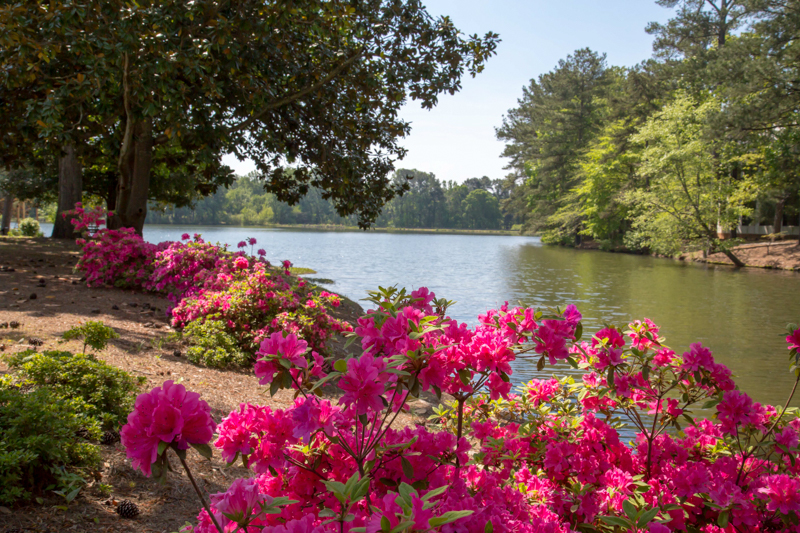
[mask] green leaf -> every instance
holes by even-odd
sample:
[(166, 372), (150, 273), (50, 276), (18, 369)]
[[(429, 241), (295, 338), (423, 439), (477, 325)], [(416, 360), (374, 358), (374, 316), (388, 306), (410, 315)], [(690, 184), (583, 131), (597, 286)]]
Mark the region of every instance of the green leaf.
[(401, 457), (402, 470), (405, 476), (410, 479), (413, 479), (413, 468), (410, 462), (406, 457)]
[(347, 362), (343, 359), (338, 359), (334, 364), (334, 369), (338, 371), (338, 372), (345, 373), (347, 372)]
[(724, 528), (728, 525), (729, 519), (729, 512), (730, 511), (726, 510), (720, 513), (717, 520), (717, 525), (718, 523), (719, 527)]
[(384, 533), (388, 533), (391, 529), (391, 524), (388, 518), (385, 515), (381, 517), (381, 529)]
[(493, 533), (493, 525), (490, 519), (486, 524), (484, 528), (484, 533)]
[(458, 369), (458, 374), (461, 381), (465, 386), (468, 386), (470, 382), (470, 374), (468, 370), (466, 369), (460, 369), (459, 371)]
[(213, 452), (210, 446), (206, 443), (191, 443), (191, 446), (202, 456), (207, 459), (212, 460)]
[(634, 521), (636, 517), (638, 512), (636, 508), (630, 500), (625, 500), (622, 505), (625, 513), (630, 520)]
[(440, 516), (429, 519), (429, 527), (437, 527), (441, 525), (453, 522), (461, 518), (471, 515), (475, 511), (469, 510), (464, 510), (460, 511), (450, 511), (445, 513)]
[(162, 456), (169, 447), (170, 443), (164, 441), (160, 441), (158, 445), (157, 454), (158, 456)]
[(661, 510), (658, 508), (654, 508), (644, 512), (639, 519), (637, 523), (637, 528), (643, 528), (652, 521), (655, 517)]
[(625, 528), (629, 529), (627, 530), (633, 529), (633, 523), (626, 519), (620, 517), (608, 516), (600, 516), (599, 519), (608, 524)]

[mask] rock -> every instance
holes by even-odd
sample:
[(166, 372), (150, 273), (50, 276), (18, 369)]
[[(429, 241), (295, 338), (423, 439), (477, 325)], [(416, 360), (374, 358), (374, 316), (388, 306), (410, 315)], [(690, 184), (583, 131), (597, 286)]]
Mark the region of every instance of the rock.
[(143, 327), (148, 328), (154, 328), (155, 326), (155, 324), (151, 322), (148, 322), (144, 324)]
[(179, 350), (174, 350), (173, 352), (173, 356), (178, 358), (182, 357), (182, 352)]
[(414, 414), (419, 416), (423, 416), (432, 413), (432, 405), (424, 400), (417, 400), (409, 404), (410, 411)]

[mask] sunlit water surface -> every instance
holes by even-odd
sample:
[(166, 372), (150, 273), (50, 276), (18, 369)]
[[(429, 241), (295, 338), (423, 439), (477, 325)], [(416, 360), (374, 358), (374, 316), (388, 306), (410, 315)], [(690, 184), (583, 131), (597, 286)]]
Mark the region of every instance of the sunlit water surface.
[[(784, 329), (788, 322), (800, 322), (800, 273), (707, 266), (641, 256), (576, 250), (542, 245), (537, 237), (306, 231), (246, 228), (147, 225), (144, 237), (151, 242), (180, 239), (181, 233), (201, 233), (207, 241), (225, 243), (235, 249), (238, 242), (252, 236), (258, 240), (255, 249), (264, 248), (270, 261), (291, 260), (295, 265), (315, 269), (313, 277), (334, 279), (333, 290), (358, 301), (380, 285), (414, 288), (426, 286), (440, 297), (458, 301), (450, 310), (451, 317), (475, 325), (478, 315), (505, 302), (540, 307), (576, 304), (583, 315), (585, 331), (591, 334), (605, 324), (625, 325), (633, 319), (650, 318), (658, 324), (669, 345), (679, 354), (695, 341), (711, 348), (717, 360), (731, 367), (740, 387), (760, 402), (783, 404), (794, 380), (789, 372)], [(517, 362), (514, 377), (517, 383), (540, 377), (570, 372), (569, 368), (548, 369), (540, 374), (527, 362)]]
[[(207, 241), (224, 243), (236, 250), (236, 244), (249, 236), (258, 239), (255, 249), (264, 248), (273, 264), (287, 258), (297, 266), (313, 268), (317, 273), (309, 277), (332, 279), (331, 289), (358, 301), (380, 285), (413, 288), (426, 286), (440, 296), (457, 302), (450, 310), (451, 317), (475, 326), (479, 314), (504, 303), (543, 307), (576, 304), (584, 317), (585, 338), (607, 323), (623, 326), (633, 319), (650, 318), (659, 325), (668, 345), (681, 354), (695, 341), (711, 348), (716, 359), (732, 368), (739, 387), (762, 403), (783, 404), (794, 380), (789, 371), (784, 329), (787, 323), (800, 321), (800, 273), (709, 266), (641, 256), (576, 250), (544, 245), (536, 237), (307, 231), (252, 228), (146, 225), (143, 236), (149, 241), (179, 240), (183, 233), (200, 233)], [(568, 367), (548, 368), (538, 374), (532, 364), (518, 360), (513, 378), (516, 383), (573, 371)], [(800, 399), (795, 398), (791, 405), (800, 406)], [(48, 235), (51, 227), (42, 227)]]

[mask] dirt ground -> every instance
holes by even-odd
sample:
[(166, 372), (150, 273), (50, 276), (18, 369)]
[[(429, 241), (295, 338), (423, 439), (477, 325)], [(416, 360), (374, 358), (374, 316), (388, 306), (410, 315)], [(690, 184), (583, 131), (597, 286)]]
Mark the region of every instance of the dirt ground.
[[(734, 253), (746, 266), (751, 267), (792, 270), (800, 270), (800, 246), (796, 240), (782, 242), (745, 244), (734, 248)], [(733, 265), (732, 261), (721, 253), (710, 254), (705, 261), (700, 253), (694, 253), (689, 256), (690, 260), (719, 264)]]
[[(88, 288), (73, 269), (78, 259), (78, 247), (70, 242), (60, 242), (49, 239), (0, 238), (0, 323), (16, 321), (22, 324), (16, 329), (0, 329), (0, 349), (7, 353), (27, 349), (29, 338), (40, 338), (44, 343), (39, 350), (64, 349), (76, 352), (83, 348), (79, 341), (61, 343), (60, 336), (66, 330), (86, 320), (101, 320), (121, 334), (98, 358), (146, 379), (145, 391), (167, 380), (179, 380), (210, 404), (214, 419), (218, 422), (243, 401), (280, 408), (288, 407), (293, 402), (292, 393), (285, 390), (272, 397), (251, 372), (214, 370), (193, 365), (181, 354), (183, 347), (168, 340), (171, 330), (166, 313), (168, 300), (150, 294), (111, 288)], [(44, 504), (31, 504), (13, 509), (0, 506), (0, 533), (33, 532), (175, 532), (187, 521), (194, 523), (200, 505), (185, 474), (178, 467), (163, 486), (132, 469), (121, 444), (101, 446), (103, 465), (97, 479), (82, 491), (66, 512), (56, 507), (64, 503), (58, 496), (44, 494)], [(250, 473), (240, 466), (229, 467), (217, 455), (209, 462), (190, 450), (188, 461), (198, 483), (207, 494), (224, 491), (236, 477), (247, 477)], [(121, 519), (115, 512), (116, 502), (129, 499), (138, 505), (141, 513), (137, 519)], [(336, 312), (337, 317), (352, 321), (363, 313), (357, 304), (346, 301)], [(394, 424), (400, 426), (421, 423), (423, 419), (411, 414), (402, 414)], [(112, 486), (111, 495), (101, 493), (100, 483)], [(7, 366), (0, 361), (0, 373), (8, 372)], [(335, 350), (341, 352), (341, 344)]]

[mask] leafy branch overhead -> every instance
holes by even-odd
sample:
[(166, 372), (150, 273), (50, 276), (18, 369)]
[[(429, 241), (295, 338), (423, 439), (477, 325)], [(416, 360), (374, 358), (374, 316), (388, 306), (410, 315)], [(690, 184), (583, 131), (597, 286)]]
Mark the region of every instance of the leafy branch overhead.
[[(282, 2), (255, 0), (224, 4), (209, 0), (131, 3), (117, 1), (77, 5), (54, 3), (44, 6), (32, 1), (0, 6), (0, 59), (2, 80), (0, 129), (4, 165), (25, 166), (33, 159), (32, 146), (58, 155), (65, 144), (76, 146), (84, 168), (98, 163), (119, 178), (115, 202), (119, 225), (141, 229), (154, 178), (180, 183), (185, 172), (197, 183), (208, 183), (201, 196), (230, 183), (229, 170), (220, 163), (226, 153), (253, 160), (266, 190), (293, 204), (313, 186), (322, 189), (341, 215), (358, 214), (360, 226), (374, 222), (384, 202), (405, 189), (394, 185), (388, 176), (405, 151), (398, 143), (411, 129), (397, 114), (410, 98), (428, 109), (436, 105), (440, 94), (458, 92), (464, 74), (477, 75), (495, 51), (499, 36), (491, 32), (482, 37), (462, 35), (447, 17), (432, 18), (418, 0), (349, 3), (314, 0)], [(170, 157), (179, 171), (173, 175), (159, 163)]]

